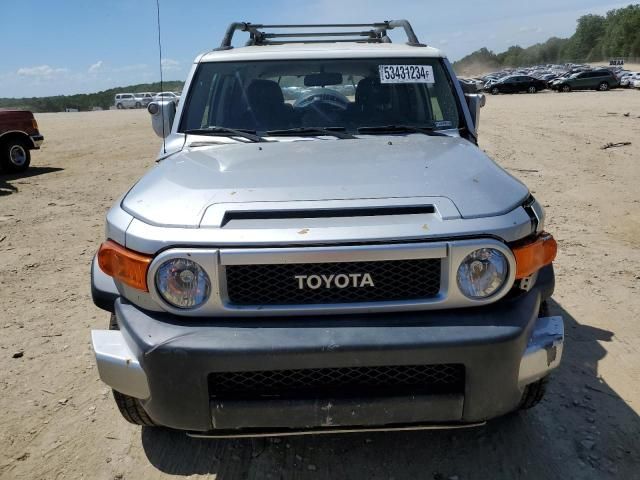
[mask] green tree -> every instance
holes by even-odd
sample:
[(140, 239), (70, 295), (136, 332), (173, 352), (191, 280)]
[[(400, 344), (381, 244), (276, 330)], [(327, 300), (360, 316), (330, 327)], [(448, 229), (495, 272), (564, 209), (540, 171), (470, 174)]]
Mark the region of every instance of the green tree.
[(486, 60), (487, 67), (484, 72), (504, 67), (516, 67), (536, 64), (599, 61), (620, 57), (638, 61), (640, 57), (640, 4), (634, 4), (626, 7), (609, 11), (605, 16), (591, 14), (580, 17), (577, 21), (576, 33), (567, 39), (553, 37), (544, 42), (525, 48), (516, 45), (497, 55), (483, 48), (454, 63), (455, 70), (464, 74), (470, 65), (478, 64), (481, 59)]

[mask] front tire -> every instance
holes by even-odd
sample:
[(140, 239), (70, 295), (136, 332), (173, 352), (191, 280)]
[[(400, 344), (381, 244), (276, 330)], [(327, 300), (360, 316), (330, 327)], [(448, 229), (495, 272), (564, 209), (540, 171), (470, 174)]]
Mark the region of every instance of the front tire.
[(30, 147), (24, 139), (18, 138), (13, 139), (8, 139), (0, 145), (0, 165), (5, 172), (12, 173), (17, 173), (25, 171), (30, 166)]
[(123, 109), (123, 105), (120, 103), (119, 102), (116, 106), (117, 109)]
[(518, 410), (527, 410), (532, 408), (539, 404), (543, 399), (545, 395), (548, 382), (548, 376), (526, 386), (523, 393), (520, 403), (518, 406)]
[(560, 90), (565, 93), (567, 93), (571, 92), (571, 87), (568, 85), (564, 85), (560, 87)]
[(139, 400), (116, 391), (112, 390), (115, 402), (122, 417), (128, 422), (135, 425), (142, 426), (152, 427), (157, 425), (151, 419), (141, 405)]
[(492, 95), (498, 95), (500, 92), (498, 88), (497, 87), (493, 87), (491, 90)]
[(527, 91), (531, 94), (535, 94), (537, 92), (537, 88), (534, 86), (530, 86)]
[(598, 90), (601, 91), (608, 91), (609, 89), (609, 85), (607, 82), (603, 82), (598, 86)]
[(135, 107), (137, 109), (141, 108), (142, 106), (140, 102), (136, 102)]
[[(146, 412), (138, 399), (121, 393), (113, 389), (112, 391), (115, 402), (122, 417), (128, 422), (135, 425), (151, 427), (156, 425)], [(109, 330), (119, 330), (119, 328), (115, 314), (112, 314), (109, 323)]]

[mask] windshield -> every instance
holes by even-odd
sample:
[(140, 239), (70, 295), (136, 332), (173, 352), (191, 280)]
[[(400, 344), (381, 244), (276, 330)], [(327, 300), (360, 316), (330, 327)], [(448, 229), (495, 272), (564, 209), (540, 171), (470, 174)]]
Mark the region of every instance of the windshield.
[(458, 107), (451, 82), (439, 58), (403, 59), (368, 59), (271, 61), (203, 63), (199, 66), (194, 78), (180, 126), (180, 132), (213, 127), (220, 127), (262, 132), (276, 130), (302, 128), (333, 128), (356, 132), (361, 127), (400, 125), (437, 129), (456, 129), (460, 124)]

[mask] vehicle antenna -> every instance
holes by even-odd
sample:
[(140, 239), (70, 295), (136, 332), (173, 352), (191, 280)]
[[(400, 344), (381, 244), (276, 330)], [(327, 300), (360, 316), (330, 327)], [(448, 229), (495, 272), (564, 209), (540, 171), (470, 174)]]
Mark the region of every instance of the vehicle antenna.
[[(157, 14), (157, 26), (158, 38), (159, 60), (160, 84), (160, 91), (163, 92), (164, 91), (163, 82), (162, 54), (161, 33), (160, 10), (160, 5), (159, 0), (156, 0)], [(164, 115), (164, 104), (161, 99), (160, 104), (162, 121), (163, 135), (163, 153), (166, 154), (166, 137)]]

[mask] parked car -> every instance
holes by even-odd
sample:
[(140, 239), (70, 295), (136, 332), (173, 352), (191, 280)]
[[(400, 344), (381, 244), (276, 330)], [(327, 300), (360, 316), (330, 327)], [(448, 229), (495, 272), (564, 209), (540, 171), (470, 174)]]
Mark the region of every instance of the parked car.
[(483, 82), (479, 80), (473, 79), (469, 79), (459, 78), (459, 81), (464, 93), (475, 93), (482, 92), (483, 88)]
[(14, 173), (24, 171), (29, 167), (31, 159), (30, 151), (39, 149), (45, 139), (39, 131), (38, 125), (33, 113), (29, 111), (0, 109), (0, 170), (9, 173)]
[(628, 70), (622, 69), (613, 72), (620, 82), (625, 76), (632, 74), (633, 73), (635, 73)]
[(613, 73), (607, 69), (599, 69), (597, 70), (592, 70), (576, 73), (567, 78), (562, 78), (558, 79), (551, 84), (552, 89), (561, 92), (569, 92), (573, 90), (588, 90), (590, 89), (602, 91), (606, 91), (619, 86), (619, 82)]
[(633, 82), (636, 80), (640, 80), (640, 73), (636, 72), (630, 72), (626, 74), (620, 79), (620, 87), (627, 88), (629, 88), (633, 86)]
[[(363, 429), (402, 429), (476, 425), (514, 410), (530, 408), (542, 400), (548, 375), (560, 364), (564, 339), (563, 318), (549, 315), (545, 306), (554, 289), (555, 239), (544, 231), (545, 211), (526, 186), (504, 170), (478, 147), (478, 122), (484, 94), (463, 94), (446, 55), (433, 48), (424, 48), (407, 20), (372, 24), (367, 44), (346, 37), (339, 50), (305, 34), (273, 48), (263, 26), (251, 23), (251, 44), (233, 49), (234, 31), (248, 31), (247, 24), (231, 24), (220, 47), (200, 57), (185, 84), (186, 100), (178, 110), (171, 101), (149, 105), (154, 131), (165, 140), (156, 165), (114, 204), (107, 216), (106, 238), (93, 262), (91, 288), (95, 304), (112, 314), (107, 328), (91, 332), (99, 377), (111, 387), (120, 414), (133, 424), (169, 427), (203, 437), (334, 432)], [(389, 48), (387, 31), (403, 27), (409, 41)], [(294, 103), (286, 102), (282, 89), (303, 84)], [(353, 99), (339, 92), (358, 77)]]
[(115, 94), (115, 105), (117, 109), (141, 108), (143, 104), (142, 98), (135, 96), (138, 94), (128, 93)]
[(500, 93), (516, 93), (523, 92), (534, 93), (547, 88), (546, 82), (542, 80), (526, 75), (513, 75), (501, 79), (485, 87), (485, 91), (489, 91), (491, 94), (496, 95)]
[(141, 106), (142, 107), (147, 107), (149, 103), (151, 103), (154, 99), (155, 93), (149, 92), (140, 92), (142, 93), (133, 94), (140, 100)]
[(180, 96), (173, 92), (160, 92), (155, 95), (153, 99), (155, 101), (172, 101), (177, 104), (180, 100)]

